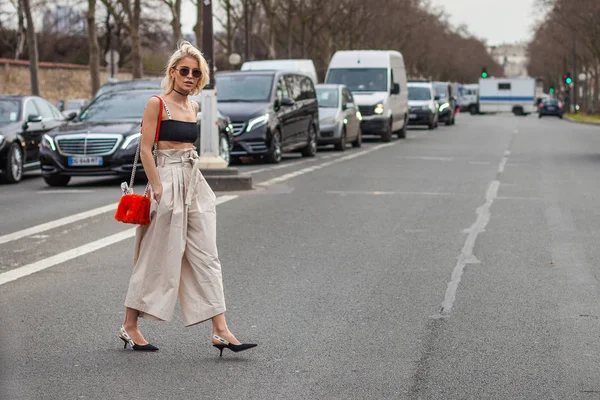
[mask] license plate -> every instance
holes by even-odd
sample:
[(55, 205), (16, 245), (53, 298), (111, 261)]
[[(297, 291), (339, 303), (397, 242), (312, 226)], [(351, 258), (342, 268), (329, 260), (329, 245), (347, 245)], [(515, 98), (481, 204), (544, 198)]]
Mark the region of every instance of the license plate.
[(103, 158), (101, 157), (69, 157), (68, 160), (68, 165), (71, 166), (102, 166), (103, 164)]
[(557, 108), (553, 107), (548, 107), (548, 110), (554, 110)]
[(417, 114), (409, 114), (409, 118), (411, 119), (415, 119), (417, 118)]

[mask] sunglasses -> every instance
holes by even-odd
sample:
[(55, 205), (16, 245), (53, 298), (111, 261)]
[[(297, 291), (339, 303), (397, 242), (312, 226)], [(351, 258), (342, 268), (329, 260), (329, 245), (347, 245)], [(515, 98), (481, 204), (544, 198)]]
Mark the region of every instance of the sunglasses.
[[(178, 71), (180, 75), (185, 77), (189, 75), (190, 69), (189, 67), (183, 67), (179, 68), (173, 68)], [(193, 78), (198, 78), (202, 77), (202, 73), (200, 69), (196, 68), (195, 68), (191, 70)]]

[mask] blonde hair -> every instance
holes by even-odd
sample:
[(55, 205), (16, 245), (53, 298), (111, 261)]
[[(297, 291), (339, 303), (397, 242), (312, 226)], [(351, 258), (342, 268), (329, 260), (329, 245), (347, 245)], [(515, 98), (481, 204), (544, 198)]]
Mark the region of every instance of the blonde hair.
[(200, 51), (189, 42), (187, 41), (181, 41), (178, 46), (178, 48), (171, 56), (167, 65), (164, 78), (161, 83), (161, 86), (165, 94), (172, 92), (174, 88), (174, 79), (171, 75), (171, 72), (183, 58), (188, 57), (197, 60), (202, 74), (195, 87), (190, 91), (189, 95), (196, 95), (205, 87), (209, 80), (210, 76), (209, 67), (207, 62)]

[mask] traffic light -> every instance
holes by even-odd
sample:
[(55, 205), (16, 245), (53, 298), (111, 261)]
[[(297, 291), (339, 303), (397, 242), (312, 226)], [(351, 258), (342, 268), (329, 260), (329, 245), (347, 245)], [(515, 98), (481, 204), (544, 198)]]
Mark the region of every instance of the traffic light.
[(487, 68), (485, 67), (483, 67), (481, 73), (481, 77), (485, 79), (486, 78), (488, 78), (489, 74), (488, 75)]
[(549, 93), (552, 94), (556, 93), (555, 92), (555, 91), (554, 87), (550, 87), (549, 89)]
[(565, 84), (570, 85), (573, 81), (571, 77), (571, 75), (572, 74), (568, 73), (564, 75), (564, 80)]

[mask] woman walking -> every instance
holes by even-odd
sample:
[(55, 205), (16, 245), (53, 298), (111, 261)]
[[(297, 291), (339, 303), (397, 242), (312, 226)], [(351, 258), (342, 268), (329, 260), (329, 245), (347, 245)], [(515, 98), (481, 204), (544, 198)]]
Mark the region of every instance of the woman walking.
[[(140, 155), (151, 189), (152, 201), (150, 225), (137, 227), (134, 266), (125, 302), (126, 310), (125, 320), (118, 336), (134, 350), (155, 351), (159, 349), (146, 341), (138, 327), (138, 317), (164, 321), (171, 320), (178, 296), (180, 301), (185, 326), (191, 326), (211, 319), (213, 327), (212, 344), (222, 352), (225, 347), (237, 352), (253, 348), (256, 344), (240, 343), (229, 329), (226, 322), (221, 268), (216, 245), (216, 224), (215, 195), (199, 170), (198, 156), (193, 145), (198, 136), (196, 120), (198, 104), (190, 100), (188, 96), (198, 94), (209, 80), (209, 67), (201, 52), (188, 42), (183, 42), (170, 58), (162, 84), (163, 97), (154, 96), (148, 100), (143, 116)], [(153, 151), (157, 131), (158, 137), (155, 163)]]

